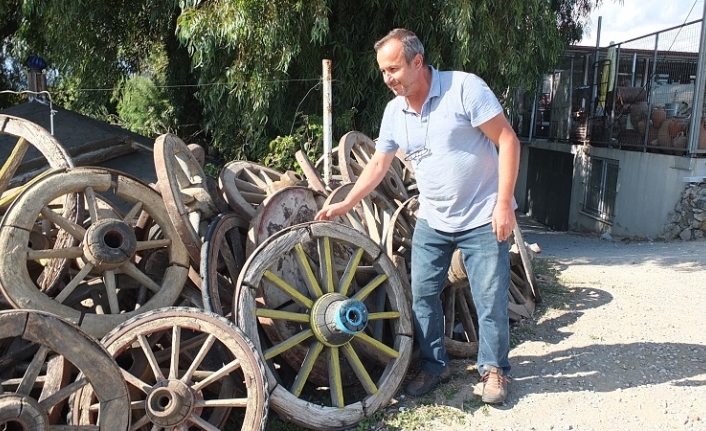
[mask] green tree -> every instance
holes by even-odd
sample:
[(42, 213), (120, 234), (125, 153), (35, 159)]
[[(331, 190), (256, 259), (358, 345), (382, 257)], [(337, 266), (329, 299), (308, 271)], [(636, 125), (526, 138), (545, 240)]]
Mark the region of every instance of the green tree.
[(384, 105), (392, 95), (380, 79), (372, 47), (374, 42), (396, 26), (414, 30), (425, 44), (428, 62), (438, 68), (471, 71), (483, 77), (501, 98), (514, 93), (508, 89), (533, 86), (544, 72), (554, 67), (566, 44), (579, 39), (587, 15), (603, 0), (448, 0), (436, 1), (402, 0), (389, 3), (377, 0), (345, 1), (321, 0), (122, 0), (110, 3), (104, 0), (9, 0), (0, 4), (0, 18), (7, 17), (10, 24), (1, 24), (0, 33), (13, 58), (24, 58), (31, 53), (39, 53), (58, 73), (56, 103), (95, 116), (121, 115), (130, 127), (155, 133), (161, 128), (172, 128), (189, 142), (197, 137), (218, 148), (226, 158), (264, 159), (273, 137), (290, 135), (302, 125), (302, 119), (321, 114), (321, 60), (332, 59), (333, 68), (334, 136), (340, 136), (352, 127), (375, 138)]

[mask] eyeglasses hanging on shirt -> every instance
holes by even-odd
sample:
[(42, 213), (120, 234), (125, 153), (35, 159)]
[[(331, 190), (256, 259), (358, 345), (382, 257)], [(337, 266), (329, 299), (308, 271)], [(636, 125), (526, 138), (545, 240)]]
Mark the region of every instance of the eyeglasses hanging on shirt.
[[(413, 151), (405, 157), (405, 161), (410, 161), (414, 162), (418, 164), (424, 159), (432, 155), (431, 151), (428, 145), (429, 125), (430, 121), (430, 117), (428, 117), (427, 120), (426, 130), (424, 143), (423, 147)], [(408, 127), (407, 124), (407, 118), (405, 115), (405, 130), (407, 143), (407, 147), (410, 147)]]

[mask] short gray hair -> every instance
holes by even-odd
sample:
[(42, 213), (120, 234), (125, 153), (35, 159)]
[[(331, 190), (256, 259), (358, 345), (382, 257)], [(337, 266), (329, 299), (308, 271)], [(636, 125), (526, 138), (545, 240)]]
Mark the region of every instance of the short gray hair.
[(396, 28), (388, 33), (388, 34), (374, 44), (374, 48), (376, 52), (391, 40), (395, 39), (401, 42), (405, 58), (408, 63), (411, 63), (417, 54), (421, 54), (424, 63), (426, 63), (424, 55), (424, 46), (414, 32), (401, 28)]

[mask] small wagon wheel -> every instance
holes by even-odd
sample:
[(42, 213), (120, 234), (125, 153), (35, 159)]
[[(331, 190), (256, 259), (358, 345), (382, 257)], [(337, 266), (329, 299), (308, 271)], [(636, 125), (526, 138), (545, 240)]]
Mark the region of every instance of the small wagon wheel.
[(219, 212), (217, 207), (209, 193), (206, 176), (198, 160), (184, 142), (174, 134), (164, 134), (157, 138), (154, 145), (154, 160), (158, 181), (158, 185), (165, 203), (170, 218), (174, 225), (192, 260), (198, 265), (200, 261), (200, 253), (202, 242), (202, 237), (208, 224)]
[(275, 170), (259, 164), (245, 161), (231, 161), (224, 166), (219, 177), (219, 186), (225, 196), (226, 201), (233, 211), (249, 221), (254, 214), (256, 209), (272, 191), (272, 185), (281, 178), (281, 173)]
[[(77, 430), (129, 430), (130, 409), (127, 386), (116, 363), (100, 343), (74, 325), (52, 314), (36, 310), (7, 310), (0, 312), (0, 341), (2, 370), (0, 377), (2, 392), (0, 396), (0, 425), (3, 429), (36, 430), (68, 429)], [(64, 426), (65, 402), (88, 388), (96, 394), (96, 401), (91, 407), (93, 420), (80, 425), (75, 423)], [(69, 370), (77, 370), (81, 373), (74, 379)]]
[[(75, 168), (65, 172), (55, 172), (27, 189), (11, 205), (0, 226), (0, 289), (14, 308), (37, 309), (51, 312), (79, 325), (94, 336), (102, 336), (120, 323), (140, 312), (173, 304), (180, 294), (188, 273), (189, 257), (170, 220), (163, 202), (158, 193), (142, 182), (119, 172), (96, 168)], [(70, 261), (73, 266), (59, 292), (52, 296), (40, 290), (29, 275), (28, 266), (31, 262), (42, 262), (55, 259)], [(37, 250), (29, 249), (30, 234), (37, 221), (65, 230), (80, 244), (72, 247)], [(58, 197), (79, 193), (87, 203), (90, 218), (86, 225), (77, 224), (52, 210), (51, 203)], [(159, 277), (149, 276), (138, 268), (142, 256), (156, 249), (167, 249), (169, 265)], [(154, 240), (138, 240), (134, 229), (141, 212), (146, 212), (161, 229), (163, 238)], [(98, 209), (96, 194), (108, 201), (126, 205), (128, 209), (124, 218), (103, 217), (106, 213)]]
[[(132, 421), (131, 431), (144, 430), (217, 430), (221, 429), (254, 431), (263, 430), (267, 419), (269, 397), (263, 361), (255, 353), (254, 347), (246, 335), (231, 322), (216, 314), (188, 307), (170, 307), (150, 311), (126, 321), (101, 340), (120, 366), (129, 389)], [(85, 390), (77, 401), (81, 408), (74, 410), (86, 412), (88, 406), (93, 404), (94, 394)]]
[[(300, 425), (316, 429), (343, 429), (352, 426), (387, 404), (402, 382), (411, 358), (412, 340), (411, 308), (402, 291), (403, 285), (391, 261), (370, 238), (349, 227), (334, 222), (310, 222), (290, 227), (264, 241), (249, 258), (241, 273), (236, 292), (236, 302), (233, 314), (238, 324), (253, 340), (259, 352), (268, 363), (267, 372), (271, 387), (271, 407), (281, 415)], [(290, 259), (297, 262), (299, 271), (286, 273), (279, 268), (291, 268), (280, 263)], [(385, 329), (377, 339), (372, 334), (376, 322), (382, 323)], [(258, 328), (258, 322), (265, 333)]]
[(267, 198), (257, 209), (250, 223), (245, 250), (247, 257), (267, 238), (285, 228), (296, 224), (313, 221), (316, 214), (324, 204), (325, 196), (306, 187), (296, 186), (291, 186), (279, 190)]
[(236, 283), (245, 261), (245, 240), (249, 224), (239, 214), (232, 213), (223, 213), (216, 217), (209, 226), (202, 249), (200, 272), (202, 283), (201, 290), (205, 309), (223, 316), (231, 312)]
[[(354, 182), (358, 177), (364, 168), (370, 161), (375, 151), (375, 143), (363, 133), (357, 131), (353, 131), (345, 134), (341, 139), (338, 146), (338, 157), (341, 174), (345, 181), (350, 182)], [(383, 178), (379, 188), (388, 198), (402, 202), (409, 197), (402, 180), (395, 169), (390, 169)]]

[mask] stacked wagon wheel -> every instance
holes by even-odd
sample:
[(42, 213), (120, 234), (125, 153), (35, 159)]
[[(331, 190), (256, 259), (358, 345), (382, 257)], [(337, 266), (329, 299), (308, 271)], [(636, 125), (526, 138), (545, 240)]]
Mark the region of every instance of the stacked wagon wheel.
[[(162, 198), (149, 186), (122, 173), (98, 168), (75, 168), (70, 170), (54, 172), (24, 190), (10, 206), (0, 226), (0, 289), (13, 308), (41, 310), (51, 312), (79, 325), (94, 336), (100, 337), (122, 322), (143, 311), (174, 304), (179, 296), (187, 276), (189, 257), (168, 216)], [(54, 290), (41, 289), (30, 268), (34, 265), (47, 265), (56, 260), (69, 268)], [(65, 232), (75, 241), (70, 247), (32, 248), (31, 235), (38, 225), (52, 231)], [(78, 195), (86, 202), (87, 216), (81, 224), (54, 208), (54, 202), (65, 202), (73, 195)], [(140, 268), (140, 260), (156, 249), (166, 252), (167, 264), (157, 280)], [(139, 240), (135, 221), (145, 212), (161, 230), (163, 239)], [(102, 200), (126, 207), (125, 216), (118, 217), (100, 209)]]
[(351, 228), (333, 222), (311, 222), (290, 227), (265, 240), (248, 259), (239, 279), (233, 315), (238, 325), (254, 340), (257, 350), (266, 361), (271, 393), (271, 406), (277, 413), (298, 424), (316, 429), (342, 429), (350, 427), (388, 403), (401, 384), (410, 360), (412, 344), (412, 327), (409, 304), (404, 300), (403, 285), (389, 258), (366, 236)]
[[(251, 431), (263, 430), (267, 419), (268, 405), (267, 378), (264, 373), (264, 365), (248, 338), (229, 321), (215, 314), (187, 307), (169, 307), (142, 314), (125, 322), (103, 338), (102, 343), (120, 366), (129, 389), (131, 426), (129, 430), (180, 430), (195, 429), (212, 430), (225, 429)], [(98, 395), (93, 390), (83, 390), (75, 400), (74, 422), (91, 421), (91, 407)]]
[[(130, 424), (130, 402), (126, 383), (116, 363), (99, 342), (72, 324), (52, 314), (37, 310), (0, 310), (0, 381), (2, 392), (0, 396), (0, 427), (9, 430), (44, 430), (55, 429), (128, 431)], [(72, 404), (80, 392), (88, 390), (95, 394), (95, 400), (83, 409), (77, 411)], [(66, 416), (75, 418), (65, 425)]]
[[(250, 161), (230, 161), (216, 179), (205, 176), (203, 149), (166, 133), (155, 140), (154, 159), (158, 182), (151, 186), (120, 172), (96, 167), (76, 168), (62, 146), (45, 130), (22, 119), (0, 115), (0, 132), (19, 138), (0, 174), (0, 211), (5, 213), (0, 226), (0, 290), (11, 310), (0, 316), (7, 340), (2, 338), (0, 421), (7, 429), (128, 429), (133, 430), (264, 429), (269, 405), (284, 418), (311, 429), (348, 429), (388, 404), (401, 385), (411, 360), (413, 339), (410, 291), (411, 246), (418, 204), (413, 168), (399, 151), (381, 185), (346, 215), (329, 222), (313, 222), (315, 215), (325, 204), (343, 201), (375, 152), (375, 143), (361, 132), (346, 133), (333, 151), (330, 182), (322, 180), (323, 157), (313, 164), (301, 150), (295, 155), (303, 175), (290, 171), (284, 173)], [(460, 253), (456, 253), (443, 294), (447, 350), (454, 356), (469, 357), (477, 352), (477, 320)], [(516, 229), (511, 250), (512, 276), (510, 315), (515, 320), (531, 314), (539, 297), (520, 230)], [(21, 162), (32, 151), (45, 160)]]

